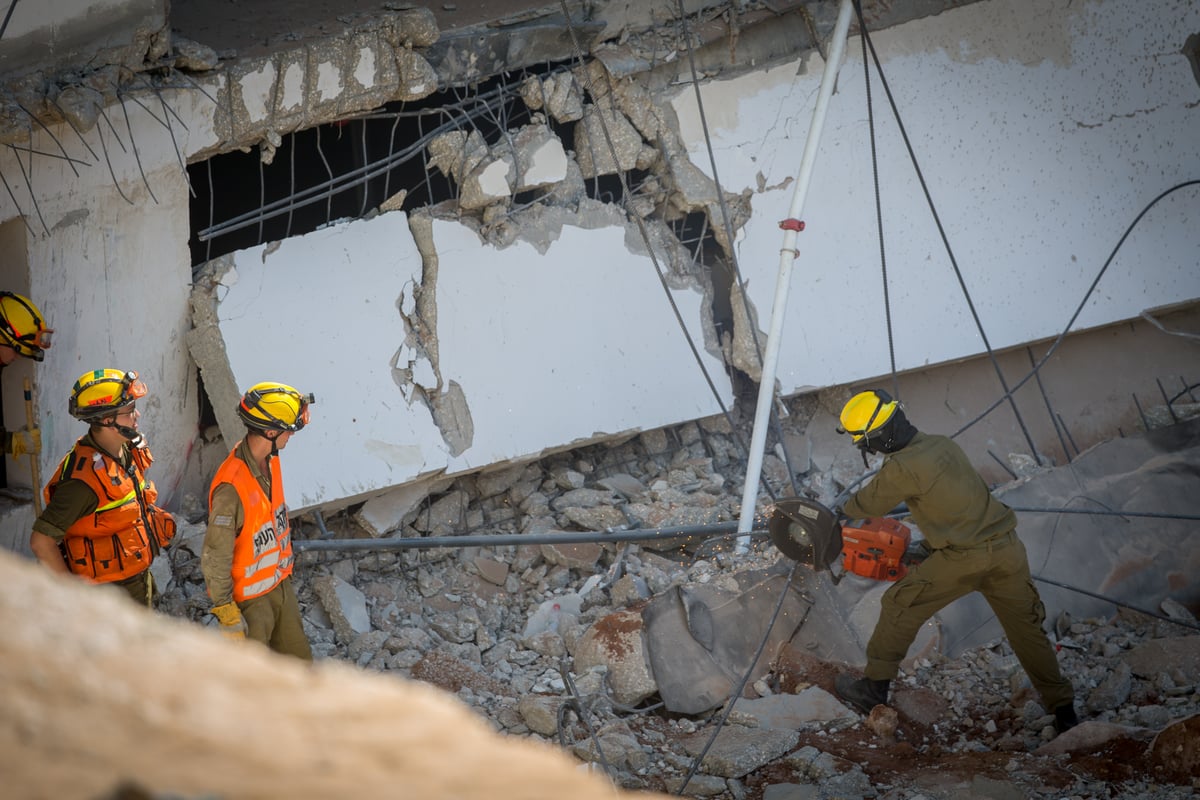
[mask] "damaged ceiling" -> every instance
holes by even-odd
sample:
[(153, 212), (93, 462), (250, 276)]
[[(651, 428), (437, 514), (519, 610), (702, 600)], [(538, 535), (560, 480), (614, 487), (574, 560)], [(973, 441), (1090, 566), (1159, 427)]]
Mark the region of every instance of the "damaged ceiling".
[[(749, 32), (761, 23), (772, 29), (770, 37), (781, 41), (796, 34), (798, 24), (809, 31), (800, 41), (791, 43), (792, 53), (809, 44), (814, 30), (826, 35), (831, 28), (838, 4), (832, 0), (661, 0), (598, 0), (549, 3), (532, 0), (494, 0), (427, 4), (373, 0), (251, 0), (216, 4), (203, 0), (174, 0), (169, 7), (172, 33), (206, 45), (230, 57), (256, 56), (304, 39), (331, 35), (346, 25), (361, 24), (380, 14), (423, 7), (433, 14), (446, 47), (461, 39), (472, 39), (476, 47), (494, 36), (509, 42), (505, 68), (527, 66), (518, 59), (524, 54), (538, 61), (570, 56), (570, 51), (521, 52), (540, 39), (570, 48), (570, 38), (566, 35), (563, 10), (568, 9), (573, 24), (585, 35), (580, 43), (590, 48), (604, 41), (627, 41), (629, 37), (658, 28), (676, 26), (681, 10), (696, 17), (694, 35), (702, 41), (726, 37), (732, 29), (754, 38), (766, 32)], [(863, 13), (868, 25), (878, 29), (933, 15), (949, 8), (964, 6), (978, 0), (863, 0)], [(738, 62), (738, 55), (725, 48), (730, 62)]]

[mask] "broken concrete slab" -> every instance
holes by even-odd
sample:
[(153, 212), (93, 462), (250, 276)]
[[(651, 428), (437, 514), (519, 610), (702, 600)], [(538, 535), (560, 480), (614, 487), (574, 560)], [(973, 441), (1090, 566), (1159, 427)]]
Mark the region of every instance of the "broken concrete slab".
[[(671, 711), (695, 714), (709, 710), (726, 701), (743, 674), (751, 674), (751, 681), (766, 673), (778, 647), (790, 639), (809, 611), (810, 603), (781, 575), (769, 576), (758, 574), (757, 581), (736, 592), (704, 586), (687, 588), (675, 587), (652, 599), (644, 611), (647, 650), (654, 677), (665, 706)], [(773, 621), (763, 655), (755, 662), (760, 642), (767, 633), (767, 621)], [(785, 588), (787, 592), (777, 618), (772, 616)]]
[[(317, 395), (313, 424), (291, 441), (283, 466), (291, 506), (297, 511), (323, 504), (341, 505), (442, 469), (453, 473), (532, 456), (555, 443), (586, 440), (601, 431), (656, 428), (681, 415), (710, 416), (718, 407), (672, 317), (660, 314), (662, 290), (652, 268), (625, 248), (626, 227), (586, 229), (564, 225), (547, 245), (556, 262), (530, 258), (530, 247), (522, 242), (494, 253), (488, 271), (478, 269), (478, 238), (467, 226), (437, 221), (428, 226), (428, 239), (414, 238), (403, 214), (390, 213), (365, 221), (343, 224), (269, 246), (233, 253), (198, 281), (193, 305), (198, 327), (188, 339), (227, 443), (240, 439), (242, 427), (234, 412), (241, 391), (269, 375)], [(263, 287), (277, 281), (306, 287), (291, 308), (308, 321), (305, 326), (262, 330), (253, 311)], [(552, 341), (557, 366), (531, 391), (528, 371), (496, 370), (513, 348), (537, 350)], [(456, 385), (471, 413), (469, 447), (461, 413), (450, 422), (423, 402), (445, 397), (442, 387)], [(703, 339), (703, 295), (689, 288), (673, 292), (695, 339)], [(326, 436), (355, 457), (333, 476), (322, 469), (318, 453)], [(599, 318), (610, 332), (598, 351), (595, 325), (580, 326), (575, 308), (602, 306), (608, 297), (612, 312)], [(613, 248), (611, 269), (598, 273), (578, 269), (599, 251)], [(330, 351), (326, 345), (345, 335), (349, 319), (354, 322), (354, 349)], [(669, 364), (674, 392), (662, 392), (663, 364)], [(363, 293), (346, 293), (344, 275), (353, 274)], [(572, 415), (557, 413), (564, 404), (597, 412)], [(520, 415), (511, 414), (511, 397), (527, 399)], [(588, 347), (588, 360), (570, 359), (573, 349)], [(336, 379), (349, 368), (358, 376), (353, 383)], [(497, 339), (494, 326), (503, 326), (507, 339)], [(719, 370), (719, 361), (709, 355), (710, 369)], [(328, 353), (314, 361), (305, 351)], [(627, 294), (633, 284), (644, 291)]]
[(582, 118), (575, 128), (573, 147), (576, 159), (584, 178), (629, 171), (638, 166), (645, 143), (640, 134), (625, 115), (614, 109), (590, 104), (585, 108)]
[(364, 502), (355, 514), (355, 521), (372, 536), (379, 537), (399, 529), (405, 523), (405, 518), (429, 496), (442, 493), (454, 482), (450, 478), (439, 478), (430, 480), (416, 481), (399, 486), (381, 495), (371, 498)]
[(614, 699), (623, 705), (634, 706), (659, 691), (647, 654), (642, 611), (636, 610), (622, 610), (606, 616), (592, 625), (576, 645), (574, 656), (577, 669), (582, 671), (601, 666), (606, 666)]
[(366, 607), (366, 600), (362, 592), (346, 581), (333, 575), (316, 576), (312, 581), (312, 587), (329, 617), (339, 641), (345, 644), (353, 642), (358, 636), (371, 630), (370, 617)]
[(1149, 748), (1149, 758), (1165, 779), (1183, 784), (1194, 781), (1200, 777), (1200, 715), (1192, 715), (1166, 727), (1155, 736)]
[[(799, 732), (767, 729), (752, 729), (734, 725), (725, 725), (716, 736), (701, 763), (701, 769), (708, 774), (731, 778), (738, 778), (782, 756), (794, 748), (799, 740)], [(685, 739), (681, 742), (688, 753), (698, 757), (713, 737), (708, 730)]]
[(740, 713), (757, 720), (759, 728), (794, 731), (809, 722), (824, 723), (844, 719), (854, 719), (858, 715), (829, 692), (815, 686), (811, 686), (795, 694), (781, 694), (758, 698), (739, 698), (734, 702), (733, 713)]
[[(1147, 433), (1110, 440), (1076, 456), (1070, 464), (1047, 470), (995, 490), (998, 498), (1018, 509), (1018, 533), (1028, 552), (1031, 569), (1036, 579), (1040, 576), (1154, 612), (1168, 596), (1190, 607), (1200, 602), (1200, 595), (1179, 592), (1175, 587), (1189, 585), (1190, 570), (1180, 559), (1180, 544), (1194, 534), (1194, 522), (1169, 518), (1169, 514), (1194, 514), (1191, 498), (1195, 483), (1195, 464), (1200, 461), (1200, 419)], [(940, 612), (949, 653), (1003, 635), (982, 597), (972, 594)], [(1049, 583), (1038, 582), (1038, 589), (1050, 620), (1065, 610), (1079, 618), (1111, 615), (1117, 608), (1111, 603)], [(1093, 508), (1101, 514), (1053, 513), (1057, 508), (1085, 511)], [(1168, 518), (1120, 516), (1121, 512), (1163, 514)], [(1049, 512), (1020, 511), (1024, 508), (1045, 509)], [(980, 620), (992, 618), (989, 624), (980, 626)], [(1135, 663), (1150, 668), (1135, 656)]]

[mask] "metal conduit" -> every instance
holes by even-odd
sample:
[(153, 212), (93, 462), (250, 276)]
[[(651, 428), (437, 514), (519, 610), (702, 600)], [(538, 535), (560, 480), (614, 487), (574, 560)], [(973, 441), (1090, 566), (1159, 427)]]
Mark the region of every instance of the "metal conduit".
[[(471, 534), (428, 537), (395, 537), (375, 539), (337, 539), (295, 540), (292, 546), (298, 551), (370, 552), (399, 550), (546, 544), (565, 544), (650, 541), (665, 539), (721, 538), (738, 535), (738, 522), (729, 522), (701, 525), (666, 527), (654, 529), (633, 529), (607, 532), (589, 531), (536, 534)], [(1200, 521), (1200, 515), (1137, 511), (1118, 511), (1030, 507), (1011, 507), (1014, 512), (1129, 517)], [(760, 536), (767, 533), (767, 517), (759, 516), (754, 519), (751, 535)], [(884, 516), (893, 517), (904, 516), (910, 513), (906, 508), (899, 508)], [(322, 521), (317, 524), (324, 536), (329, 534)]]
[[(369, 539), (315, 540), (295, 540), (292, 547), (299, 551), (335, 551), (344, 552), (499, 546), (513, 545), (591, 543), (596, 542), (627, 542), (682, 538), (706, 538), (738, 535), (738, 523), (730, 522), (705, 525), (684, 526), (604, 532), (591, 531), (538, 534), (481, 534)], [(755, 535), (766, 534), (766, 517), (755, 519)]]

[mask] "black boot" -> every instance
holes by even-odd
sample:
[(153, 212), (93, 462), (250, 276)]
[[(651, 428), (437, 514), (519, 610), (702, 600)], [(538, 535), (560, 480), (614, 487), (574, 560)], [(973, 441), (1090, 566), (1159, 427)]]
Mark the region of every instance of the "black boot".
[(874, 680), (867, 678), (856, 679), (845, 673), (835, 676), (835, 689), (840, 698), (848, 702), (864, 714), (869, 714), (876, 705), (886, 705), (890, 684), (890, 680)]
[(1072, 703), (1060, 706), (1053, 711), (1055, 718), (1054, 725), (1057, 733), (1061, 734), (1077, 725), (1078, 719)]

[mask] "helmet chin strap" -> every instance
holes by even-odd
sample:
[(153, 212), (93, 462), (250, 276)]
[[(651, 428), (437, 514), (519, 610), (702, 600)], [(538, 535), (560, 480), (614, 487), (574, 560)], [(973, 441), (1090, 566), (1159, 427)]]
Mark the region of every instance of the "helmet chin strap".
[(141, 437), (141, 433), (135, 428), (118, 424), (115, 421), (111, 422), (101, 422), (93, 423), (100, 427), (114, 428), (122, 437), (130, 441), (136, 441)]

